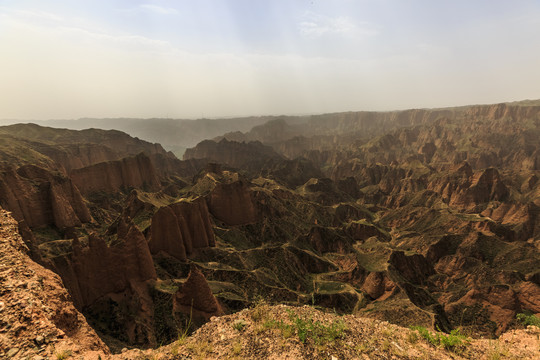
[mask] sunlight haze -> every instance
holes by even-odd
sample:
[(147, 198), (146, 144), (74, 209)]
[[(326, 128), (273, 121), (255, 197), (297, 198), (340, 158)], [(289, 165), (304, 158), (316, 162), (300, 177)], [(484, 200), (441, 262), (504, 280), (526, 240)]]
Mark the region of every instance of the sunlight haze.
[(540, 49), (537, 44), (540, 31), (540, 1), (431, 1), (365, 0), (305, 1), (297, 0), (255, 1), (251, 0), (151, 1), (20, 1), (0, 1), (0, 119), (37, 119), (95, 117), (154, 117), (189, 118), (276, 114), (299, 114), (359, 110), (388, 110), (421, 107), (438, 107), (540, 98)]

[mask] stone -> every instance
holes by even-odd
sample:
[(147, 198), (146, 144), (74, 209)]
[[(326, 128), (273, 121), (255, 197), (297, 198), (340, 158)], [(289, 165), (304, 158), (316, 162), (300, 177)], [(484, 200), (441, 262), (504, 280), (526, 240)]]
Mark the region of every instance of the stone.
[(19, 351), (19, 348), (12, 348), (6, 353), (6, 357), (9, 358), (11, 358), (15, 356)]

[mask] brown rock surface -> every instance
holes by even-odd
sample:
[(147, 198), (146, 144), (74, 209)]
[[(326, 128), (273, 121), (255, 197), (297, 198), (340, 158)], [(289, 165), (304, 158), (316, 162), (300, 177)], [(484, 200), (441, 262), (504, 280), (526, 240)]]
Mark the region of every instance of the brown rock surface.
[(307, 237), (307, 240), (314, 250), (320, 253), (333, 252), (343, 254), (350, 253), (352, 249), (351, 243), (346, 237), (340, 236), (328, 229), (323, 227), (316, 226), (311, 229)]
[(213, 294), (204, 276), (198, 268), (192, 264), (190, 270), (187, 280), (174, 295), (173, 304), (173, 311), (176, 313), (180, 312), (186, 314), (192, 313), (195, 317), (203, 318), (207, 321), (213, 316), (219, 316), (224, 314), (221, 306)]
[(184, 200), (161, 208), (153, 215), (151, 226), (151, 237), (149, 241), (149, 246), (152, 253), (155, 254), (162, 251), (181, 260), (186, 260), (189, 255), (196, 249), (215, 246), (215, 240), (212, 228), (209, 211), (204, 198), (200, 197), (190, 201)]
[[(90, 166), (97, 163), (116, 160), (129, 156), (133, 156), (143, 152), (148, 155), (159, 154), (170, 157), (160, 144), (153, 144), (130, 136), (120, 131), (112, 130), (88, 129), (80, 131), (47, 127), (34, 124), (15, 124), (0, 127), (0, 137), (7, 143), (9, 148), (0, 146), (0, 159), (9, 155), (10, 161), (19, 164), (41, 164), (48, 168), (56, 168), (64, 173), (68, 173), (73, 169)], [(11, 156), (12, 148), (26, 155), (22, 156), (18, 154)]]
[(32, 228), (53, 225), (61, 229), (78, 226), (91, 221), (92, 217), (78, 189), (71, 180), (59, 174), (31, 165), (27, 165), (18, 168), (6, 167), (1, 171), (0, 180), (0, 204), (12, 212), (15, 219), (25, 221), (28, 226)]
[(218, 182), (207, 198), (208, 207), (213, 216), (229, 225), (239, 225), (252, 223), (258, 221), (260, 215), (256, 206), (252, 192), (245, 180), (241, 179), (236, 181), (226, 182)]
[(237, 168), (248, 168), (265, 162), (270, 159), (281, 159), (282, 157), (274, 151), (271, 147), (264, 145), (258, 141), (252, 142), (242, 142), (230, 141), (223, 139), (218, 142), (207, 140), (200, 142), (196, 147), (186, 150), (183, 157), (184, 160), (193, 159), (207, 159), (210, 161), (225, 164)]
[(94, 320), (96, 316), (105, 316), (116, 329), (121, 329), (121, 337), (126, 343), (143, 345), (156, 343), (152, 332), (153, 304), (148, 290), (150, 281), (157, 279), (154, 263), (145, 237), (132, 222), (129, 218), (122, 218), (118, 226), (118, 241), (113, 245), (107, 245), (104, 239), (91, 234), (88, 239), (88, 246), (84, 246), (76, 237), (73, 241), (73, 251), (71, 255), (60, 256), (52, 259), (54, 269), (58, 272), (70, 293), (77, 308), (84, 310), (85, 314)]
[(73, 254), (68, 257), (55, 258), (55, 266), (62, 277), (74, 299), (75, 304), (80, 308), (87, 306), (106, 294), (113, 293), (118, 293), (130, 288), (133, 282), (138, 283), (157, 278), (150, 252), (145, 238), (129, 219), (123, 219), (119, 227), (119, 235), (123, 235), (119, 243), (113, 246), (108, 246), (103, 239), (93, 235), (89, 236), (88, 247), (82, 246), (78, 239), (73, 239)]
[(149, 191), (157, 191), (160, 187), (160, 183), (155, 169), (149, 157), (143, 154), (140, 154), (134, 157), (125, 158), (121, 160), (100, 163), (87, 167), (73, 170), (70, 174), (71, 179), (77, 186), (83, 195), (87, 195), (97, 191), (110, 192), (115, 192), (125, 188), (137, 188)]
[(427, 278), (435, 273), (433, 266), (427, 261), (425, 257), (419, 254), (416, 254), (408, 256), (402, 251), (393, 251), (391, 254), (388, 262), (397, 272), (402, 277), (407, 281), (416, 284), (424, 284)]
[(17, 224), (8, 212), (0, 210), (0, 329), (0, 357), (7, 358), (8, 352), (18, 349), (12, 359), (35, 358), (53, 358), (64, 351), (70, 351), (73, 356), (82, 356), (86, 359), (98, 359), (98, 355), (104, 357), (109, 354), (109, 350), (87, 323), (85, 318), (74, 306), (59, 276), (32, 261), (27, 254), (27, 248), (18, 234)]

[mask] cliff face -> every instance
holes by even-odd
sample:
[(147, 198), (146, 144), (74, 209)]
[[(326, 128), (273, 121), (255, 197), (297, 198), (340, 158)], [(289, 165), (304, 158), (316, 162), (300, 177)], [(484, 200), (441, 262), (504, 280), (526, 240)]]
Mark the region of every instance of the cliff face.
[(52, 146), (48, 147), (44, 146), (40, 147), (39, 151), (52, 159), (64, 169), (68, 174), (71, 170), (90, 166), (102, 162), (117, 160), (123, 157), (123, 153), (114, 150), (101, 144), (84, 143), (82, 144), (67, 144), (60, 147), (56, 146)]
[(196, 249), (215, 246), (215, 240), (208, 209), (206, 202), (202, 197), (191, 201), (182, 201), (161, 208), (153, 215), (151, 226), (149, 245), (152, 254), (156, 254), (162, 251), (180, 260), (186, 261), (188, 257)]
[(17, 224), (8, 212), (0, 209), (0, 271), (3, 275), (0, 279), (0, 310), (2, 314), (2, 335), (0, 341), (0, 357), (17, 359), (30, 358), (54, 358), (63, 351), (71, 351), (72, 355), (97, 360), (99, 355), (105, 358), (110, 351), (88, 324), (84, 316), (74, 307), (70, 297), (58, 275), (32, 261), (28, 255), (28, 250), (18, 233)]
[(139, 188), (148, 191), (157, 191), (160, 187), (160, 183), (155, 169), (149, 157), (143, 154), (140, 154), (135, 157), (125, 158), (121, 160), (101, 163), (84, 168), (74, 170), (69, 174), (72, 180), (85, 196), (94, 192), (116, 192), (125, 188)]
[(75, 227), (92, 220), (90, 213), (78, 189), (71, 180), (63, 176), (35, 166), (28, 165), (17, 168), (9, 167), (3, 169), (0, 178), (0, 203), (7, 209), (13, 212), (13, 216), (18, 220), (24, 220), (29, 227), (41, 227), (53, 225), (60, 229)]
[(491, 201), (505, 201), (509, 194), (509, 190), (503, 182), (499, 173), (495, 168), (490, 168), (473, 174), (469, 165), (466, 163), (456, 169), (455, 173), (445, 178), (440, 178), (428, 183), (427, 188), (435, 191), (441, 194), (444, 201), (457, 208), (468, 209), (474, 209), (477, 205), (487, 203)]
[(55, 263), (73, 297), (77, 307), (82, 308), (91, 304), (106, 294), (122, 292), (130, 288), (133, 282), (138, 283), (157, 278), (153, 261), (145, 237), (129, 219), (123, 219), (119, 227), (119, 243), (114, 246), (108, 246), (103, 239), (93, 235), (89, 236), (87, 247), (83, 246), (77, 238), (73, 240), (73, 251), (72, 256), (56, 258)]
[(506, 118), (515, 120), (526, 119), (533, 119), (540, 120), (540, 106), (523, 106), (501, 103), (502, 104), (471, 106), (465, 112), (466, 117), (475, 119), (498, 120), (496, 119)]
[(154, 167), (156, 170), (159, 177), (164, 178), (171, 176), (176, 176), (187, 179), (191, 179), (201, 171), (207, 164), (207, 160), (203, 159), (196, 159), (182, 160), (161, 154), (152, 154), (150, 158)]
[(184, 155), (184, 160), (193, 159), (207, 159), (210, 161), (225, 164), (237, 168), (249, 168), (256, 167), (271, 159), (283, 159), (272, 148), (259, 142), (251, 142), (247, 143), (243, 142), (230, 141), (223, 139), (218, 142), (207, 140), (200, 143), (195, 147), (187, 150)]
[[(120, 338), (125, 341), (132, 344), (150, 344), (155, 343), (155, 337), (151, 329), (153, 324), (153, 303), (148, 290), (149, 286), (148, 282), (157, 278), (152, 257), (146, 239), (129, 218), (122, 218), (118, 226), (118, 242), (114, 245), (107, 245), (103, 239), (91, 234), (88, 239), (88, 246), (83, 246), (76, 237), (73, 241), (72, 246), (73, 250), (71, 254), (57, 257), (52, 260), (52, 266), (61, 276), (73, 299), (74, 304), (86, 314), (93, 322), (105, 316), (108, 322), (121, 333)], [(100, 327), (98, 322), (95, 326)]]
[(253, 193), (246, 182), (241, 179), (237, 181), (227, 183), (219, 182), (207, 197), (208, 207), (213, 216), (229, 225), (237, 225), (253, 223), (259, 219), (259, 215)]

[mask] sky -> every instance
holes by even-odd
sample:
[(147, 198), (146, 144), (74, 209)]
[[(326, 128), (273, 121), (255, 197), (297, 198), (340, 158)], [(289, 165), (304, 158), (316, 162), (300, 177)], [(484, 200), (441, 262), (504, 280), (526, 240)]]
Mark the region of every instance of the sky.
[(82, 1), (0, 0), (0, 119), (73, 119), (82, 117), (201, 118), (288, 114), (292, 115), (347, 111), (442, 107), (540, 98), (540, 0), (465, 0), (444, 1), (422, 0), (136, 0)]

